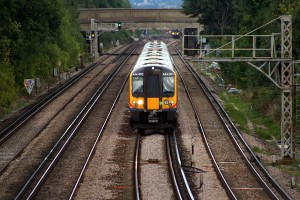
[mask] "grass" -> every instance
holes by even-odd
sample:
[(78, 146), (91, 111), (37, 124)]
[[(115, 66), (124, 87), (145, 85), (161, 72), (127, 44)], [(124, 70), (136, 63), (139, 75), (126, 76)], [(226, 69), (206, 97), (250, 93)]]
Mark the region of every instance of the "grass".
[[(235, 100), (236, 99), (226, 98), (228, 100), (223, 99), (226, 104), (225, 103), (225, 108), (226, 112), (227, 112), (235, 124), (239, 129), (241, 129), (246, 132), (249, 133), (248, 127), (247, 124), (247, 119), (245, 115), (244, 114), (244, 109), (241, 108), (245, 106), (243, 105)], [(226, 96), (226, 93), (225, 94)]]
[[(280, 134), (281, 129), (280, 120), (276, 120), (274, 116), (270, 117), (266, 115), (259, 112), (252, 108), (252, 105), (254, 105), (258, 102), (263, 102), (263, 100), (254, 102), (244, 94), (234, 95), (228, 94), (224, 91), (220, 96), (224, 103), (223, 105), (226, 111), (232, 120), (238, 128), (242, 131), (247, 134), (252, 134), (264, 139), (280, 140), (281, 135)], [(300, 168), (298, 165), (300, 164), (300, 160), (298, 160), (291, 165), (284, 165), (280, 163), (264, 163), (267, 165), (271, 165), (278, 168), (284, 173), (288, 174), (292, 176), (296, 177), (296, 180), (300, 178)], [(271, 156), (271, 153), (266, 150), (267, 149), (262, 149), (256, 146), (253, 146), (252, 149), (255, 153), (265, 154), (263, 155)], [(299, 181), (296, 181), (295, 189), (299, 191), (300, 187)], [(203, 71), (199, 70), (196, 72), (200, 73), (205, 74)], [(252, 127), (248, 126), (251, 122)], [(200, 69), (199, 65), (196, 69)], [(272, 143), (274, 145), (276, 145), (276, 142)], [(274, 113), (278, 115), (281, 113)]]
[(0, 120), (4, 119), (7, 116), (11, 113), (17, 110), (22, 108), (27, 105), (29, 104), (22, 99), (19, 99), (14, 103), (15, 104), (9, 107), (1, 108), (0, 116)]
[[(228, 113), (231, 118), (238, 127), (239, 129), (248, 134), (254, 134), (261, 138), (266, 139), (274, 139), (280, 140), (280, 122), (276, 122), (270, 119), (269, 117), (257, 112), (251, 108), (252, 101), (243, 98), (243, 95), (229, 95), (225, 92), (221, 94), (221, 98), (225, 103), (225, 109)], [(300, 174), (300, 168), (298, 165), (300, 162), (300, 160), (291, 165), (287, 165), (275, 164), (276, 165), (270, 164), (264, 163), (268, 165), (272, 165), (278, 168), (285, 173), (298, 178), (299, 180)], [(252, 149), (255, 153), (260, 153), (271, 157), (271, 153), (264, 149), (262, 149), (256, 146), (253, 146)], [(248, 120), (252, 122), (253, 130), (250, 130), (248, 124)], [(295, 188), (300, 191), (300, 184), (296, 182)]]
[[(248, 99), (243, 98), (242, 94), (240, 95), (233, 95), (222, 92), (221, 98), (225, 103), (225, 108), (231, 118), (234, 122), (243, 132), (255, 134), (260, 137), (266, 139), (280, 139), (280, 123), (272, 120), (268, 117), (252, 109), (252, 104), (251, 100), (246, 100)], [(249, 127), (249, 123), (251, 123), (253, 128)]]
[(264, 149), (262, 149), (256, 146), (253, 146), (252, 148), (253, 152), (258, 153), (264, 154), (268, 156), (272, 156), (273, 155)]
[[(269, 117), (254, 110), (252, 107), (253, 104), (258, 103), (252, 101), (247, 96), (242, 94), (236, 95), (228, 94), (224, 91), (221, 95), (221, 99), (224, 101), (225, 105), (226, 112), (228, 113), (235, 124), (239, 129), (248, 134), (254, 134), (261, 138), (266, 139), (275, 139), (280, 140), (280, 122), (273, 120)], [(201, 65), (207, 65), (207, 63), (198, 64), (197, 62), (195, 69), (197, 72), (210, 78), (215, 75), (210, 74), (210, 76), (200, 69), (204, 67)], [(250, 124), (253, 127), (249, 127)], [(211, 72), (214, 73), (214, 71)]]

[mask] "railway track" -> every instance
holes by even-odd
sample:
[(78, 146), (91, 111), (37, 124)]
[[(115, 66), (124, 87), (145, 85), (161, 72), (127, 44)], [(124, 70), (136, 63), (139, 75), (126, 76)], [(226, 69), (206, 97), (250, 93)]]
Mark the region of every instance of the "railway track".
[[(20, 185), (20, 182), (26, 185), (28, 181), (27, 178), (28, 178), (28, 174), (32, 173), (33, 174), (39, 174), (36, 172), (34, 172), (33, 168), (42, 168), (43, 164), (39, 165), (37, 164), (50, 158), (52, 159), (54, 157), (51, 157), (49, 153), (47, 153), (50, 148), (50, 146), (60, 146), (55, 143), (58, 140), (64, 141), (67, 134), (63, 136), (60, 134), (63, 129), (61, 126), (60, 128), (56, 133), (55, 132), (56, 136), (55, 138), (51, 138), (51, 142), (47, 143), (47, 145), (46, 145), (45, 144), (48, 140), (47, 136), (52, 137), (51, 132), (46, 135), (44, 133), (40, 133), (35, 136), (32, 136), (28, 142), (27, 140), (28, 148), (27, 146), (25, 151), (23, 146), (23, 154), (27, 154), (27, 149), (33, 148), (32, 146), (37, 149), (42, 148), (38, 145), (40, 145), (39, 141), (35, 142), (37, 135), (42, 139), (38, 139), (41, 140), (46, 140), (41, 143), (46, 146), (48, 146), (40, 150), (43, 153), (39, 152), (34, 152), (33, 154), (29, 155), (23, 155), (29, 157), (26, 159), (31, 158), (30, 160), (35, 160), (37, 161), (23, 163), (22, 165), (26, 169), (18, 168), (14, 169), (14, 167), (7, 167), (8, 169), (2, 172), (1, 176), (4, 179), (12, 173), (17, 173), (13, 176), (19, 176), (18, 181), (17, 183), (16, 180), (12, 180), (12, 182), (6, 182), (7, 184), (6, 185), (2, 185), (1, 187), (5, 187), (3, 190), (2, 197), (12, 198), (13, 193), (14, 194), (16, 195), (16, 189), (21, 187), (17, 187), (13, 185)], [(106, 60), (107, 64), (106, 64), (102, 62), (97, 64), (102, 64), (102, 66), (99, 73), (96, 69), (96, 73), (94, 70), (93, 74), (86, 75), (85, 79), (89, 79), (85, 81), (91, 82), (89, 81), (93, 80), (92, 88), (98, 88), (99, 86), (98, 93), (98, 94), (103, 93), (104, 93), (104, 89), (109, 86), (105, 86), (105, 84), (107, 85), (112, 78), (112, 76), (109, 76), (109, 71), (115, 68), (115, 73), (121, 69), (120, 67), (113, 67), (116, 65), (111, 63), (113, 63), (117, 61), (118, 60), (112, 60), (116, 57), (112, 57), (112, 58)], [(80, 126), (78, 122), (73, 122), (80, 119), (78, 118), (80, 117), (73, 117), (68, 115), (67, 117), (68, 117), (64, 126), (66, 131), (64, 132), (71, 132), (75, 130), (72, 126), (76, 127)], [(79, 115), (88, 115), (82, 111), (85, 109), (86, 110), (88, 109), (83, 105), (85, 105), (85, 101), (79, 103), (78, 108), (71, 108), (72, 112), (76, 112), (76, 110), (80, 110), (83, 106), (84, 108), (80, 113)], [(77, 95), (85, 95), (90, 96), (89, 93), (91, 94), (91, 90), (88, 94), (82, 89), (78, 89), (80, 90)], [(20, 192), (17, 198), (21, 198), (26, 190), (26, 188), (24, 191)], [(98, 98), (95, 94), (91, 99), (90, 102), (94, 101)], [(16, 136), (14, 134), (11, 138), (1, 145), (3, 145), (8, 144), (9, 140)], [(120, 53), (123, 57), (128, 54), (128, 49), (125, 53), (123, 48), (124, 53)], [(71, 97), (71, 99), (76, 99), (76, 103), (78, 100), (80, 101), (79, 97)], [(103, 84), (101, 85), (96, 83), (102, 79)], [(118, 74), (120, 75), (116, 76), (120, 79), (124, 78), (123, 77), (123, 75)], [(29, 165), (34, 165), (27, 169), (25, 167)], [(61, 113), (65, 113), (66, 109), (67, 108), (63, 108), (64, 112)], [(74, 118), (76, 119), (71, 123), (73, 124), (69, 126)], [(42, 156), (46, 156), (43, 161)], [(49, 126), (50, 123), (49, 123), (44, 127)], [(83, 85), (90, 85), (88, 84), (84, 84), (80, 83)], [(107, 97), (105, 98), (110, 99), (111, 97)], [(39, 151), (39, 150), (35, 150), (35, 151)], [(121, 82), (116, 81), (119, 83)], [(28, 152), (30, 152), (29, 149)]]
[[(107, 78), (105, 82), (101, 86), (82, 110), (82, 111), (74, 121), (75, 127), (66, 138), (59, 141), (44, 159), (45, 163), (41, 163), (37, 170), (33, 174), (16, 197), (16, 199), (25, 195), (30, 199), (34, 197), (38, 199), (46, 197), (49, 199), (61, 199), (72, 198), (76, 191), (79, 182), (90, 158), (105, 126), (114, 106), (117, 101), (127, 79), (129, 74), (130, 66), (125, 66), (126, 61), (130, 57), (130, 53), (125, 58)], [(130, 50), (131, 52), (135, 51), (136, 47)], [(46, 170), (39, 170), (45, 168), (42, 166), (46, 166)], [(57, 191), (60, 188), (65, 188), (62, 190)], [(50, 155), (53, 151), (55, 155)], [(68, 129), (64, 134), (69, 132)]]
[[(205, 142), (207, 150), (209, 153), (219, 178), (227, 192), (229, 198), (234, 199), (291, 199), (289, 195), (276, 183), (263, 167), (258, 159), (243, 139), (241, 135), (228, 116), (213, 95), (190, 65), (184, 61), (177, 50), (177, 56), (173, 56), (174, 62), (179, 63), (176, 67), (187, 95), (194, 110), (194, 115), (197, 120), (199, 129)], [(250, 162), (251, 158), (255, 160), (255, 162)]]
[[(31, 119), (39, 112), (56, 99), (61, 94), (75, 84), (76, 82), (96, 68), (97, 66), (102, 65), (108, 66), (108, 64), (104, 64), (104, 61), (109, 61), (107, 62), (112, 63), (116, 61), (122, 54), (123, 53), (115, 54), (121, 49), (125, 47), (120, 47), (116, 49), (115, 49), (112, 55), (115, 55), (115, 59), (111, 56), (107, 56), (96, 62), (87, 67), (87, 68), (77, 75), (71, 78), (64, 83), (39, 101), (33, 105), (13, 121), (6, 126), (1, 129), (0, 136), (0, 144), (4, 143), (7, 140), (11, 137)], [(79, 91), (75, 95), (82, 91), (86, 85)], [(97, 73), (99, 74), (101, 73), (103, 69)]]
[[(122, 58), (129, 56), (129, 52), (124, 52), (118, 57), (109, 58), (99, 64), (103, 67), (103, 71), (89, 75), (85, 75), (85, 79), (95, 76), (86, 82), (96, 82), (96, 76), (103, 79), (93, 87), (100, 89), (89, 101), (89, 106), (84, 102), (76, 104), (62, 106), (58, 115), (63, 115), (67, 109), (73, 108), (75, 113), (81, 113), (77, 116), (65, 115), (64, 128), (56, 129), (51, 132), (45, 131), (50, 128), (54, 129), (56, 122), (63, 119), (54, 117), (52, 122), (46, 123), (41, 131), (29, 141), (27, 146), (18, 153), (20, 159), (14, 159), (11, 167), (8, 163), (0, 174), (0, 182), (4, 183), (11, 174), (21, 174), (23, 170), (27, 171), (23, 175), (12, 177), (12, 182), (7, 184), (3, 190), (4, 186), (0, 186), (2, 193), (0, 199), (21, 199), (26, 198), (33, 199), (70, 199), (88, 197), (86, 191), (90, 191), (91, 184), (96, 185), (97, 180), (92, 180), (86, 172), (91, 159), (97, 149), (101, 149), (98, 144), (115, 105), (124, 89), (124, 85), (127, 80), (129, 69), (133, 65), (123, 63)], [(288, 195), (272, 182), (272, 178), (267, 176), (264, 171), (261, 171), (256, 157), (248, 152), (247, 146), (238, 134), (238, 131), (222, 109), (214, 97), (207, 88), (201, 93), (202, 87), (206, 87), (190, 66), (186, 66), (179, 56), (173, 54), (174, 60), (179, 63), (178, 68), (186, 82), (181, 83), (187, 87), (186, 91), (195, 110), (195, 116), (198, 120), (199, 129), (206, 141), (208, 150), (213, 158), (219, 177), (223, 178), (223, 184), (227, 186), (228, 196), (233, 199), (291, 199)], [(128, 182), (124, 181), (117, 182), (121, 185), (109, 187), (123, 191), (127, 198), (134, 193), (130, 190), (135, 190), (135, 199), (148, 198), (149, 192), (148, 183), (143, 174), (140, 169), (147, 167), (159, 167), (164, 169), (167, 175), (166, 182), (162, 188), (168, 189), (159, 192), (163, 196), (169, 194), (168, 198), (179, 199), (200, 199), (196, 196), (192, 196), (195, 190), (188, 187), (188, 182), (179, 155), (179, 150), (175, 148), (171, 153), (162, 153), (166, 155), (171, 155), (178, 160), (154, 159), (142, 158), (141, 162), (124, 162), (125, 159), (118, 162), (121, 167), (140, 170), (133, 172), (138, 182), (132, 183), (132, 177), (128, 177)], [(31, 149), (44, 144), (47, 139), (51, 141), (44, 147), (42, 153), (32, 154)], [(167, 140), (172, 149), (177, 146), (177, 142), (174, 131)], [(117, 64), (124, 64), (120, 71), (116, 72), (114, 77), (109, 73)], [(70, 97), (70, 103), (80, 101), (79, 94), (84, 93), (86, 89), (82, 89), (78, 92), (78, 96)], [(102, 166), (110, 165), (111, 160), (105, 161), (99, 159), (95, 163)], [(117, 153), (117, 157), (123, 157), (123, 151), (130, 148), (123, 146)], [(248, 169), (249, 163), (258, 173), (253, 175)], [(151, 188), (162, 187), (157, 183), (151, 183)], [(241, 149), (246, 156), (236, 153), (236, 149)], [(151, 177), (150, 182), (164, 177)], [(142, 146), (146, 143), (143, 138), (143, 142), (136, 142)], [(202, 98), (207, 95), (211, 102)], [(140, 155), (141, 150), (136, 150), (136, 155)], [(158, 149), (154, 149), (153, 155), (157, 154)], [(91, 92), (83, 96), (93, 96)], [(8, 144), (9, 138), (2, 144)], [(104, 169), (100, 167), (96, 173)], [(160, 149), (166, 149), (163, 144)], [(100, 193), (92, 195), (99, 197)], [(255, 159), (254, 163), (248, 160)], [(265, 192), (269, 190), (265, 186), (269, 187), (271, 191)], [(171, 173), (169, 168), (174, 168)], [(121, 144), (124, 139), (120, 138)], [(125, 171), (120, 173), (129, 174)], [(98, 180), (104, 181), (97, 176)], [(139, 55), (132, 52), (132, 55)], [(212, 114), (213, 110), (218, 111)], [(50, 146), (55, 148), (50, 150)], [(112, 180), (113, 175), (109, 175)], [(77, 191), (80, 186), (81, 191)], [(149, 146), (143, 148), (152, 148)]]
[[(134, 187), (135, 199), (145, 199), (149, 198), (154, 199), (159, 199), (163, 198), (168, 199), (195, 199), (192, 193), (181, 164), (181, 161), (176, 138), (176, 132), (174, 129), (172, 133), (167, 133), (164, 137), (160, 135), (142, 136), (140, 132), (133, 133), (137, 135), (135, 151), (133, 172), (134, 176)], [(151, 171), (159, 171), (160, 177), (154, 177)], [(165, 145), (162, 144), (162, 140), (165, 140)], [(160, 145), (154, 145), (154, 143), (160, 143)], [(150, 157), (148, 156), (154, 156), (155, 158)], [(144, 147), (144, 153), (142, 150)]]

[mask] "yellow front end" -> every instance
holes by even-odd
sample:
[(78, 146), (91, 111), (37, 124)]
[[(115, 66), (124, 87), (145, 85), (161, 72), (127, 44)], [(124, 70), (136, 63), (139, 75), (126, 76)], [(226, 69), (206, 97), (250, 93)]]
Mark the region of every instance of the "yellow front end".
[(161, 109), (159, 107), (159, 98), (147, 98), (147, 110), (157, 110)]
[(130, 77), (129, 94), (129, 103), (128, 101), (130, 109), (139, 109), (143, 110), (144, 108), (144, 97), (134, 97), (132, 94), (132, 74)]

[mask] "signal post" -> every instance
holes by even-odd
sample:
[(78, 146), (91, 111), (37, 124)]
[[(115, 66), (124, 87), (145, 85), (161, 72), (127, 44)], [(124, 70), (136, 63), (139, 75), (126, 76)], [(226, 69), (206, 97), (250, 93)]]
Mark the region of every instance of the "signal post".
[(99, 22), (95, 19), (90, 19), (90, 30), (86, 31), (86, 40), (89, 40), (90, 48), (90, 54), (92, 58), (96, 58), (99, 57), (99, 46), (98, 44), (99, 36), (103, 33), (107, 31), (114, 31), (121, 30), (122, 28), (122, 24), (121, 22), (115, 23), (103, 23)]

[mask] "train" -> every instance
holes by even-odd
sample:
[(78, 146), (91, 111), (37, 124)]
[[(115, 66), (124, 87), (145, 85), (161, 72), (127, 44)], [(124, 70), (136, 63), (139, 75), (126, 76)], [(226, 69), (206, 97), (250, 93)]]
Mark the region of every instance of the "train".
[(176, 39), (180, 38), (181, 32), (179, 30), (175, 29), (174, 28), (171, 32), (171, 37), (175, 39)]
[(140, 55), (133, 68), (130, 74), (129, 83), (129, 97), (128, 102), (131, 115), (131, 125), (134, 127), (142, 130), (147, 129), (165, 129), (172, 128), (175, 126), (177, 118), (178, 93), (177, 88), (177, 75), (174, 69), (173, 63), (170, 56), (167, 45), (161, 41), (150, 41), (145, 44)]

